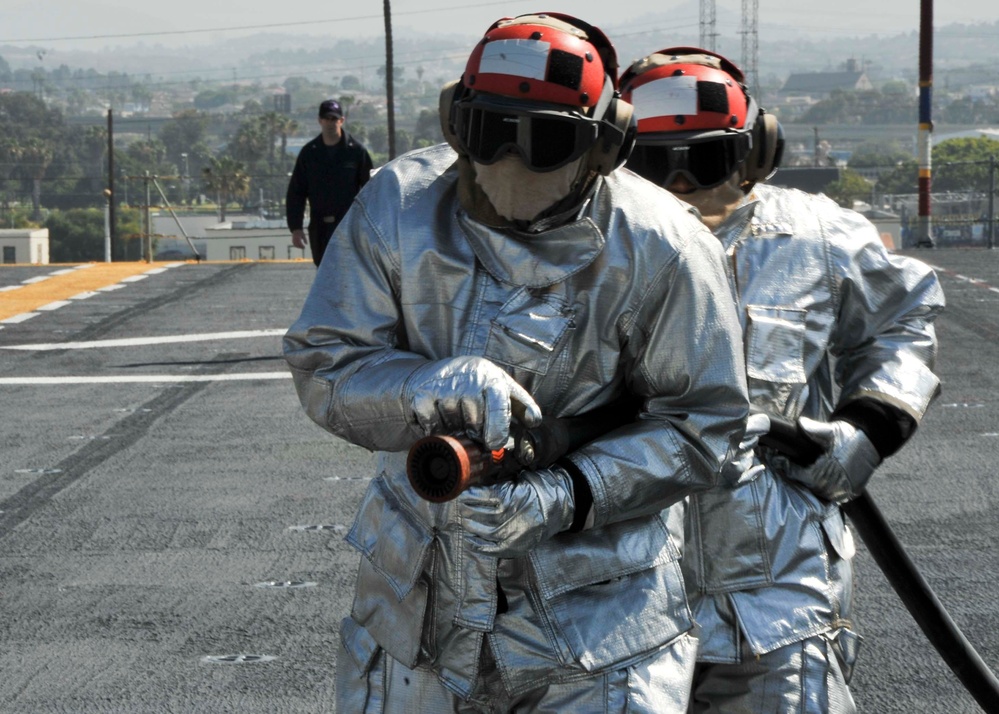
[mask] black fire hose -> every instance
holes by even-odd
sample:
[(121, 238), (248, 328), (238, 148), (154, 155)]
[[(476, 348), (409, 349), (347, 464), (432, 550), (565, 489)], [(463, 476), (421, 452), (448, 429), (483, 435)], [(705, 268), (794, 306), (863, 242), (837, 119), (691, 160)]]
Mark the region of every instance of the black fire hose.
[[(999, 714), (999, 681), (955, 623), (907, 554), (869, 494), (865, 491), (841, 507), (851, 521), (875, 561), (913, 618), (952, 671), (986, 713)], [(771, 426), (769, 434), (760, 438), (760, 443), (783, 454), (796, 463), (807, 465), (814, 462), (822, 452), (822, 448), (793, 423), (770, 416)]]
[(502, 449), (491, 451), (467, 437), (435, 435), (422, 438), (411, 447), (407, 459), (407, 474), (414, 491), (424, 499), (433, 502), (445, 502), (455, 498), (471, 485), (495, 483), (513, 477), (522, 470), (547, 468), (564, 455), (579, 448), (607, 432), (635, 420), (639, 402), (629, 396), (577, 416), (562, 418), (545, 418), (541, 424), (529, 429), (512, 423), (510, 438)]

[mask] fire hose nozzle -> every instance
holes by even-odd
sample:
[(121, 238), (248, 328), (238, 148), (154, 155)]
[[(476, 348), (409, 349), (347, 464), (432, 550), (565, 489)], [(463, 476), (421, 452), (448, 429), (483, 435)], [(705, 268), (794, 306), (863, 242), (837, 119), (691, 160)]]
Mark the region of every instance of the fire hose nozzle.
[(410, 449), (407, 459), (407, 475), (414, 491), (425, 500), (440, 503), (452, 500), (471, 485), (482, 483), (488, 484), (515, 477), (521, 470), (546, 468), (568, 453), (613, 429), (634, 420), (639, 405), (632, 397), (623, 397), (616, 401), (580, 415), (563, 418), (545, 418), (540, 425), (527, 429), (518, 424), (511, 424), (509, 437), (503, 448), (493, 451), (464, 436), (431, 435), (418, 440)]
[(421, 438), (411, 447), (407, 459), (407, 475), (414, 491), (425, 500), (438, 503), (445, 502), (453, 499), (470, 486), (479, 481), (491, 469), (498, 456), (502, 459), (502, 452), (491, 452), (467, 438), (442, 435), (435, 435)]

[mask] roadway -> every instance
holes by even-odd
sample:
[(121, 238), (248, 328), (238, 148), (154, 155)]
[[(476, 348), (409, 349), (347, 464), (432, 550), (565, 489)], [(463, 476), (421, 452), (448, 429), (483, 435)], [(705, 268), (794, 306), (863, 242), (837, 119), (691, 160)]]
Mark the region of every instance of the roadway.
[[(0, 712), (331, 712), (338, 626), (349, 605), (356, 554), (341, 540), (370, 475), (369, 453), (327, 435), (303, 415), (281, 356), (280, 336), (297, 315), (316, 269), (306, 262), (137, 264), (106, 273), (107, 265), (0, 267), (0, 648)], [(907, 252), (938, 267), (949, 304), (938, 324), (942, 392), (913, 441), (881, 467), (870, 492), (950, 614), (994, 671), (999, 670), (999, 494), (995, 473), (999, 445), (999, 251), (948, 249)], [(977, 712), (978, 708), (931, 649), (861, 544), (857, 558), (859, 625), (865, 637), (853, 690), (861, 712)]]

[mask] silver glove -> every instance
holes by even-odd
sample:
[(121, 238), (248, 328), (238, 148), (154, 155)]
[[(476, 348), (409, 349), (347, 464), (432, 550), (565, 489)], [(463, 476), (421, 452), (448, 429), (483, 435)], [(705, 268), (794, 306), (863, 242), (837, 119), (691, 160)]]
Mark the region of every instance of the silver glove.
[(417, 369), (409, 377), (403, 390), (403, 398), (414, 420), (426, 435), (462, 433), (492, 449), (503, 447), (508, 438), (511, 418), (515, 416), (528, 428), (537, 425), (542, 419), (541, 410), (529, 393), (502, 369), (485, 358), (474, 356), (466, 356), (432, 362)]
[(457, 498), (463, 528), (469, 533), (472, 547), (481, 553), (499, 558), (522, 557), (553, 536), (571, 527), (574, 514), (574, 492), (571, 478), (564, 469), (556, 466), (548, 469), (521, 472), (516, 479), (489, 486), (472, 486)]
[(811, 466), (803, 467), (791, 463), (788, 477), (804, 485), (817, 495), (827, 500), (842, 503), (855, 498), (864, 488), (881, 461), (877, 450), (864, 432), (846, 421), (834, 421), (827, 423), (801, 417), (798, 422), (801, 430), (823, 447), (824, 453)]

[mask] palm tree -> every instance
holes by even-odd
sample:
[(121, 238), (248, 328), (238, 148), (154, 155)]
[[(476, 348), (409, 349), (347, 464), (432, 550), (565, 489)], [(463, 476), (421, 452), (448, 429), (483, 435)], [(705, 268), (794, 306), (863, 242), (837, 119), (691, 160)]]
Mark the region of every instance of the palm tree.
[(298, 131), (300, 127), (299, 123), (294, 119), (285, 115), (278, 131), (281, 142), (281, 150), (280, 154), (281, 158), (281, 165), (284, 166), (287, 160), (287, 147), (288, 137)]
[[(285, 114), (277, 112), (268, 112), (258, 118), (260, 127), (268, 134), (270, 147), (268, 180), (264, 182), (267, 186), (269, 195), (280, 196), (286, 187), (286, 179), (283, 174), (288, 163), (287, 150), (288, 135), (298, 130), (298, 122)], [(280, 138), (280, 153), (275, 157), (275, 138)]]
[(281, 133), (286, 117), (282, 113), (271, 111), (258, 116), (257, 120), (262, 131), (266, 134), (268, 141), (268, 163), (273, 170), (275, 162), (275, 148), (276, 140)]
[(255, 164), (266, 156), (269, 152), (273, 157), (273, 140), (270, 138), (270, 148), (268, 144), (269, 138), (266, 130), (261, 123), (251, 120), (247, 120), (240, 125), (229, 142), (227, 151), (234, 157), (251, 165)]
[(0, 137), (0, 178), (5, 180), (14, 175), (17, 166), (20, 160), (23, 150), (17, 141), (6, 137)]
[(249, 194), (250, 184), (250, 178), (243, 163), (227, 155), (209, 159), (209, 166), (203, 168), (202, 175), (206, 190), (217, 193), (220, 210), (220, 222), (225, 222), (225, 216), (226, 206), (231, 199), (245, 197)]

